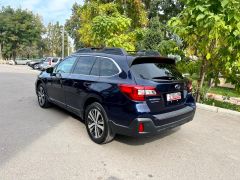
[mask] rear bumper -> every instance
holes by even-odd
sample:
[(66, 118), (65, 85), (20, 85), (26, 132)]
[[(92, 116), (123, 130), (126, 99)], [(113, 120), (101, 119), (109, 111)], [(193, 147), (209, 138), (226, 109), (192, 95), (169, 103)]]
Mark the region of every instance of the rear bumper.
[[(192, 120), (194, 116), (195, 112), (195, 108), (194, 107), (186, 106), (188, 107), (179, 110), (157, 115), (152, 116), (152, 118), (137, 118), (133, 120), (129, 126), (125, 126), (119, 125), (110, 120), (113, 133), (125, 135), (129, 136), (140, 137), (149, 136), (157, 134), (165, 130), (171, 129), (184, 124)], [(142, 132), (138, 132), (138, 128), (140, 123), (143, 123), (144, 127), (144, 131)], [(156, 126), (156, 121), (160, 122)]]

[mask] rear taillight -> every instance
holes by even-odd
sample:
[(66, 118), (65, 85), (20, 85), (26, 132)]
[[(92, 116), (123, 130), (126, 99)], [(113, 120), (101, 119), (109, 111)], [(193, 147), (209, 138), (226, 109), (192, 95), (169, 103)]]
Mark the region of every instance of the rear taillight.
[(144, 101), (145, 99), (145, 97), (150, 96), (155, 96), (157, 95), (157, 91), (156, 91), (155, 87), (147, 86), (131, 85), (127, 84), (120, 84), (119, 87), (120, 91), (126, 95), (132, 100), (139, 101)]
[(192, 91), (192, 82), (190, 81), (188, 81), (187, 86), (187, 90), (190, 94)]

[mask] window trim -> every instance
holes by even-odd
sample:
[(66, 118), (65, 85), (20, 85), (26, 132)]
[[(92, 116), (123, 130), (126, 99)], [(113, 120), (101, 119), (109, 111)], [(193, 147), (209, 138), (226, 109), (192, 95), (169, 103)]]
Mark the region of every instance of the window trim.
[[(95, 59), (96, 62), (98, 58), (103, 58), (111, 60), (115, 65), (117, 68), (119, 72), (113, 75), (109, 76), (100, 76), (100, 72), (99, 70), (99, 74), (98, 76), (94, 75), (78, 74), (72, 72), (71, 75), (80, 75), (84, 76), (99, 77), (112, 77), (120, 74), (121, 72), (122, 74), (122, 71), (118, 64), (111, 58), (103, 56), (89, 55), (79, 55), (77, 60), (78, 61), (80, 57), (87, 57), (85, 56), (89, 57), (93, 57), (97, 59)], [(99, 69), (101, 67), (100, 65)], [(100, 64), (101, 66), (101, 61)], [(76, 64), (75, 65), (76, 67)]]

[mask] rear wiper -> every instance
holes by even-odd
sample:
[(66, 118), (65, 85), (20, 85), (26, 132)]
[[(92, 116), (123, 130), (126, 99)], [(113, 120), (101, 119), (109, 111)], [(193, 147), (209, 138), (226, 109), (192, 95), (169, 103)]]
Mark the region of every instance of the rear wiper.
[(171, 80), (175, 78), (172, 76), (162, 76), (158, 77), (154, 77), (151, 79), (158, 79)]

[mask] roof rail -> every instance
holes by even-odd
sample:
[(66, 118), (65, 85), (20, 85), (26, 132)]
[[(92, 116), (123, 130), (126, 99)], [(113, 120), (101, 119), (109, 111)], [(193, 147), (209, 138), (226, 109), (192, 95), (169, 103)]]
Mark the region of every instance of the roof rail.
[(128, 55), (128, 54), (124, 49), (120, 48), (80, 48), (82, 49), (78, 49), (75, 53), (104, 53), (108, 54), (121, 55)]
[(128, 55), (128, 53), (122, 48), (103, 48), (100, 52), (108, 54), (121, 55)]
[(75, 53), (88, 53), (95, 52), (100, 49), (98, 48), (82, 48), (78, 49)]
[(131, 51), (126, 51), (122, 48), (112, 48), (108, 47), (104, 48), (97, 48), (92, 47), (88, 48), (83, 48), (79, 49), (74, 53), (103, 53), (117, 55), (128, 56), (126, 55), (143, 56), (161, 56), (159, 52), (152, 50), (147, 50)]
[(137, 51), (128, 51), (129, 54), (140, 56), (161, 56), (159, 52), (158, 51), (150, 50), (141, 50)]

